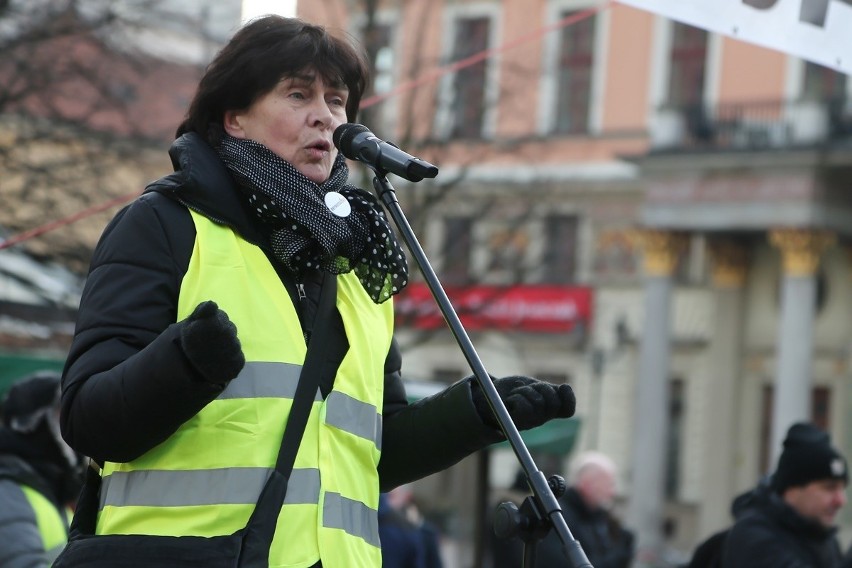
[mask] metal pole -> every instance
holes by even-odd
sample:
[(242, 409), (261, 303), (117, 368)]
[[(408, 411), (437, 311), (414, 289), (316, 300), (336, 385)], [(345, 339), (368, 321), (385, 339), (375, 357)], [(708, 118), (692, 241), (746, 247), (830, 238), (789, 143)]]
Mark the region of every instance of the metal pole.
[(555, 529), (562, 543), (565, 554), (574, 568), (592, 568), (579, 542), (574, 539), (561, 513), (561, 508), (544, 475), (537, 467), (521, 437), (470, 339), (401, 208), (394, 189), (386, 177), (386, 172), (371, 167), (376, 174), (373, 180), (374, 189), (394, 221), (424, 277), (429, 288), (466, 359), (475, 377), (526, 475), (534, 497), (540, 509)]

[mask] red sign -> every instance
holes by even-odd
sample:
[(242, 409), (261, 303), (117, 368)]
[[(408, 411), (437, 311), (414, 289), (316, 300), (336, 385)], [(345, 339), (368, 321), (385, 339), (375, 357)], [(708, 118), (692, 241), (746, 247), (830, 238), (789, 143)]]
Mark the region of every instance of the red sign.
[[(465, 328), (469, 330), (494, 329), (513, 329), (536, 332), (568, 332), (580, 324), (588, 328), (591, 320), (592, 288), (536, 285), (518, 285), (509, 287), (479, 286), (445, 289), (449, 298)], [(420, 329), (432, 329), (447, 325), (426, 283), (412, 283), (394, 299), (397, 324), (410, 326)]]

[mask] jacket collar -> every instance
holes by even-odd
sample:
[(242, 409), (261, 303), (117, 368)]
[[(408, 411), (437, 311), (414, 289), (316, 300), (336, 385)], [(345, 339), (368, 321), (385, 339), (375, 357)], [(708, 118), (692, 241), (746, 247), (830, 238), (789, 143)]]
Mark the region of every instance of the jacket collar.
[(742, 512), (744, 513), (751, 509), (758, 509), (781, 525), (786, 527), (792, 532), (816, 541), (823, 541), (834, 537), (837, 531), (837, 527), (829, 528), (824, 527), (815, 521), (802, 516), (767, 485), (759, 485), (752, 493), (748, 502), (742, 504)]
[(248, 209), (235, 182), (215, 151), (198, 133), (189, 132), (176, 139), (170, 148), (169, 153), (175, 172), (149, 185), (145, 191), (155, 191), (166, 195), (214, 221), (232, 228), (246, 240), (263, 248), (267, 240), (258, 229), (256, 219)]

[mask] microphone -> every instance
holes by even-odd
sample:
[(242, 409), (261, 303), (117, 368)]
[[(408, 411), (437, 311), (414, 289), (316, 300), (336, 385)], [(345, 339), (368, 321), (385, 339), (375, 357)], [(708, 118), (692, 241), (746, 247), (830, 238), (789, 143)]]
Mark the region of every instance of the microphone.
[(410, 155), (391, 143), (383, 141), (375, 136), (372, 132), (363, 125), (351, 123), (344, 123), (337, 127), (333, 134), (333, 143), (345, 157), (364, 163), (377, 171), (391, 173), (413, 182), (418, 182), (425, 178), (434, 178), (438, 173), (437, 167), (425, 161)]

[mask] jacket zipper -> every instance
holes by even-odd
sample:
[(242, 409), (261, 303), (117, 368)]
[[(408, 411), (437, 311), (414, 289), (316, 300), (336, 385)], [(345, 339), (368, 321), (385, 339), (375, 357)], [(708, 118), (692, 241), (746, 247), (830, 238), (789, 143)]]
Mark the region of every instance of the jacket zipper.
[[(237, 228), (221, 219), (215, 217), (195, 206), (178, 197), (177, 201), (189, 209), (201, 215), (218, 224), (226, 226), (236, 230)], [(300, 306), (304, 311), (304, 302), (307, 298), (304, 287), (304, 283), (296, 283), (296, 287), (299, 301), (300, 301)], [(303, 329), (303, 335), (306, 345), (309, 343), (310, 337), (310, 333), (306, 330)], [(255, 243), (248, 239), (244, 236), (240, 235), (241, 238), (250, 243), (263, 249), (264, 245), (260, 243)]]

